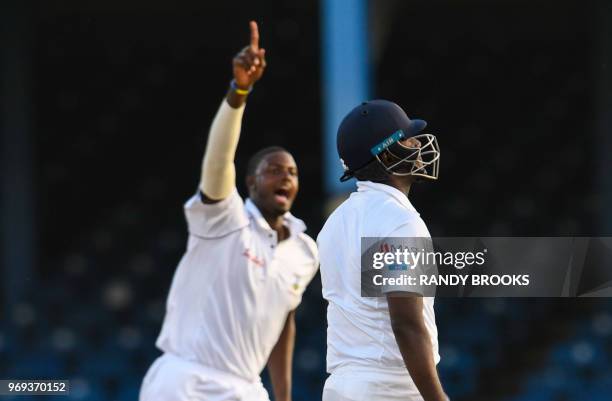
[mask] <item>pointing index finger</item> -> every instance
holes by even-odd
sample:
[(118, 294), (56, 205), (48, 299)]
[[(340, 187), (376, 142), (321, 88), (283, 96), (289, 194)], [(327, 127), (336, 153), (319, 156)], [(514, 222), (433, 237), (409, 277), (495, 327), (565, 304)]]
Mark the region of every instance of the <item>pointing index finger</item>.
[(251, 34), (250, 45), (253, 50), (256, 51), (259, 49), (259, 33), (257, 23), (254, 21), (250, 21), (250, 28)]

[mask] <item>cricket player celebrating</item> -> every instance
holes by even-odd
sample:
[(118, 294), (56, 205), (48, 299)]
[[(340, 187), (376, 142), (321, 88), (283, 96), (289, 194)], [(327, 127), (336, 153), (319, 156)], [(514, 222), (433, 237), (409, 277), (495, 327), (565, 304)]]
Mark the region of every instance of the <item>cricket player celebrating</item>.
[(305, 223), (288, 213), (298, 190), (297, 167), (291, 154), (279, 147), (267, 148), (255, 154), (249, 162), (246, 180), (250, 198), (243, 202), (235, 187), (235, 168), (233, 162), (247, 96), (266, 68), (265, 50), (259, 47), (259, 36), (256, 22), (250, 22), (251, 43), (233, 59), (233, 80), (211, 126), (202, 166), (202, 174), (198, 193), (184, 204), (189, 233), (187, 249), (175, 272), (167, 302), (166, 316), (156, 346), (165, 353), (155, 361), (144, 378), (140, 394), (140, 401), (179, 401), (196, 400), (219, 401), (264, 401), (270, 399), (258, 377), (267, 363), (276, 401), (291, 401), (291, 368), (295, 332), (294, 311), (300, 302), (304, 290), (315, 274), (318, 266), (316, 243), (304, 233)]
[(357, 190), (331, 214), (317, 238), (321, 260), (321, 273), (324, 297), (328, 302), (327, 370), (331, 375), (324, 384), (323, 401), (376, 401), (381, 400), (424, 401), (444, 401), (448, 399), (443, 390), (435, 367), (439, 360), (437, 334), (433, 306), (434, 300), (399, 288), (383, 289), (384, 298), (367, 298), (361, 296), (361, 237), (396, 238), (430, 237), (427, 227), (407, 197), (411, 184), (417, 180), (438, 178), (439, 149), (434, 135), (420, 133), (427, 124), (421, 120), (410, 120), (398, 105), (384, 100), (375, 100), (360, 104), (346, 116), (340, 125), (337, 136), (337, 147), (345, 171), (342, 182), (354, 176), (357, 180)]

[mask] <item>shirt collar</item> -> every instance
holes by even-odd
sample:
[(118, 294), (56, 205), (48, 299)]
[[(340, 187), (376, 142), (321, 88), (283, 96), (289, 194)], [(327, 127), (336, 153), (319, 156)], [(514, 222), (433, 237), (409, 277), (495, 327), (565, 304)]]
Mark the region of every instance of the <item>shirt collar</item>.
[(392, 197), (409, 210), (418, 213), (407, 197), (407, 195), (402, 192), (394, 187), (385, 184), (368, 181), (357, 181), (357, 191), (360, 192), (374, 191), (381, 192), (385, 193)]
[[(246, 198), (245, 207), (249, 215), (253, 218), (260, 228), (268, 231), (272, 230), (268, 223), (262, 215), (259, 209), (250, 198)], [(293, 236), (303, 232), (306, 230), (306, 226), (304, 222), (300, 219), (293, 216), (290, 212), (286, 212), (283, 216), (284, 224), (288, 227), (290, 232), (290, 236)]]

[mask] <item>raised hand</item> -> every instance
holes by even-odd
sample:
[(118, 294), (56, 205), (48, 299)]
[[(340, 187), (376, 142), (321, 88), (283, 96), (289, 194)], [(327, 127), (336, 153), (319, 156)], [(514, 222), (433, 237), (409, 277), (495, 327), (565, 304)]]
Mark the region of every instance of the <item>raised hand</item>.
[(233, 59), (233, 73), (235, 82), (239, 89), (249, 90), (262, 76), (266, 67), (265, 53), (265, 49), (259, 47), (259, 33), (256, 21), (250, 21), (250, 45), (242, 49)]

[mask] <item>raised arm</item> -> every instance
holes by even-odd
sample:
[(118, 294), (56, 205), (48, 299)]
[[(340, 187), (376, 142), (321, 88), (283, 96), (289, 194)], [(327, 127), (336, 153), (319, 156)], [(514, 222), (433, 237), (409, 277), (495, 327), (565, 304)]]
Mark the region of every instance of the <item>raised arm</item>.
[(233, 59), (233, 80), (231, 86), (216, 115), (211, 126), (202, 165), (202, 171), (200, 185), (203, 201), (207, 203), (216, 203), (228, 197), (235, 186), (235, 173), (234, 158), (240, 134), (242, 117), (247, 96), (253, 86), (262, 76), (266, 66), (265, 55), (265, 49), (259, 47), (259, 34), (256, 22), (250, 21), (251, 34), (250, 45), (241, 50)]

